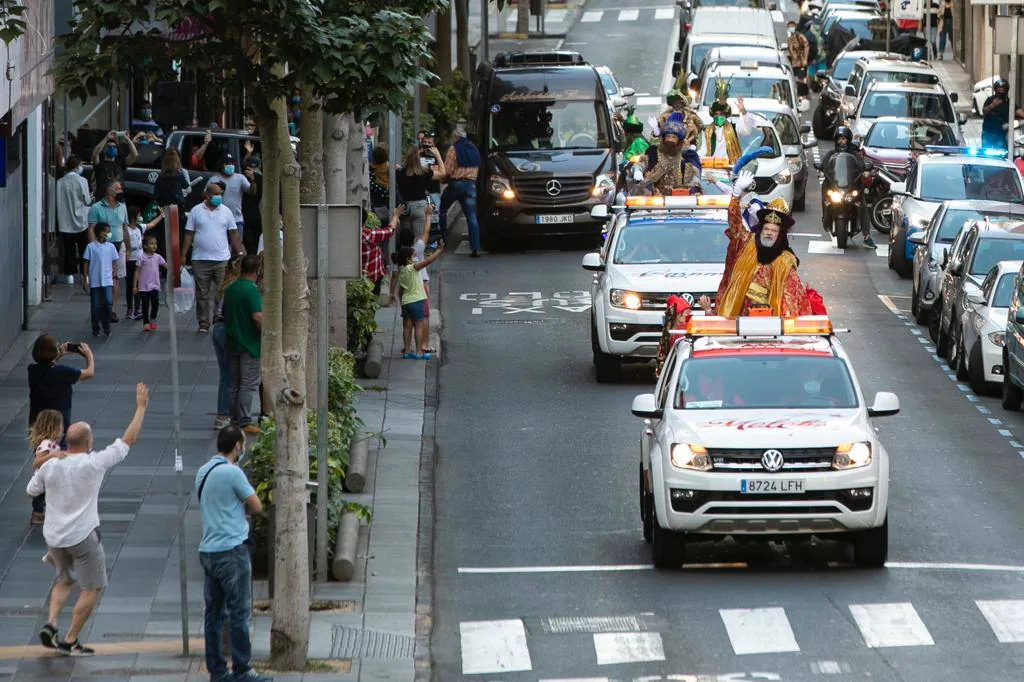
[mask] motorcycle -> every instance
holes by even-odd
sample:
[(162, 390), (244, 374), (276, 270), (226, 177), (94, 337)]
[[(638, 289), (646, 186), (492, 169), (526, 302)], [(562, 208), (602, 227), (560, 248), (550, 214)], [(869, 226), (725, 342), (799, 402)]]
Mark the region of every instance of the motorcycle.
[(849, 237), (857, 234), (860, 230), (861, 209), (864, 202), (860, 189), (861, 168), (856, 156), (849, 152), (839, 152), (831, 155), (826, 166), (816, 161), (815, 168), (823, 171), (828, 189), (823, 198), (823, 228), (835, 237), (838, 248), (846, 248)]
[(892, 184), (901, 181), (883, 169), (872, 165), (861, 177), (861, 183), (864, 209), (866, 214), (861, 219), (870, 220), (875, 230), (881, 233), (888, 234), (891, 229), (892, 199), (890, 192)]

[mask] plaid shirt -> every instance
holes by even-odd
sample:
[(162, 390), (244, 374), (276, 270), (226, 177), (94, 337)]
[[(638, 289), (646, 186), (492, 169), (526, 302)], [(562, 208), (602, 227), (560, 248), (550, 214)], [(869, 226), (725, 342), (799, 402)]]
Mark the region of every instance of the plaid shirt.
[(392, 236), (394, 228), (389, 226), (385, 228), (368, 229), (364, 227), (362, 231), (361, 260), (363, 273), (373, 282), (383, 278), (386, 273), (382, 246), (384, 242)]

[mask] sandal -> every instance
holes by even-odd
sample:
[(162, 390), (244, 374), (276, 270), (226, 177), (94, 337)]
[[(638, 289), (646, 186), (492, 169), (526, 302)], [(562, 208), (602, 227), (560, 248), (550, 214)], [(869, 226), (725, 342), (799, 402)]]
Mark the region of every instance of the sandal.
[(428, 352), (417, 354), (412, 354), (412, 358), (417, 359), (424, 360), (428, 360), (431, 358), (431, 354)]
[(403, 352), (402, 357), (404, 359), (416, 359), (419, 357), (416, 353), (410, 352)]
[(436, 349), (428, 347), (428, 348), (423, 349), (422, 353), (431, 354), (435, 354), (437, 353)]

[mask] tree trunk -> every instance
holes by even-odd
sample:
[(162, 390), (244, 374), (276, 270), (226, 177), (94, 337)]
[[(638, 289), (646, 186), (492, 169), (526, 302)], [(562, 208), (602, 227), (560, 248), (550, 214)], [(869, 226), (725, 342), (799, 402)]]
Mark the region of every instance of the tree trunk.
[(346, 203), (369, 206), (369, 172), (365, 142), (366, 138), (364, 124), (351, 114), (347, 116), (350, 132), (347, 139), (346, 158), (347, 192)]
[[(302, 170), (299, 187), (299, 200), (301, 204), (323, 204), (326, 200), (323, 142), (323, 111), (310, 88), (303, 88), (301, 94), (302, 102), (309, 102), (310, 106), (304, 106), (302, 117), (304, 128), (298, 147), (298, 160)], [(317, 339), (318, 315), (308, 315), (309, 321), (307, 339), (305, 390), (306, 396), (315, 396), (317, 385)], [(315, 280), (309, 280), (311, 306), (315, 307), (318, 294)], [(307, 225), (305, 229), (313, 229)]]
[(436, 37), (434, 54), (435, 58), (435, 71), (442, 84), (449, 85), (452, 81), (452, 47), (451, 12), (449, 4), (448, 9), (436, 12)]
[(456, 46), (458, 69), (462, 74), (467, 82), (471, 82), (472, 71), (470, 59), (468, 25), (469, 21), (468, 0), (455, 0), (456, 24)]
[[(324, 122), (324, 144), (325, 154), (324, 161), (326, 176), (326, 201), (330, 204), (347, 204), (348, 172), (347, 151), (349, 139), (351, 135), (350, 114), (326, 116)], [(347, 293), (344, 281), (335, 280), (328, 282), (329, 302), (329, 337), (331, 345), (347, 348), (348, 344), (347, 325)]]
[[(286, 122), (286, 105), (281, 97), (266, 106), (256, 106), (257, 115), (267, 119), (260, 122), (265, 168), (265, 185), (261, 209), (264, 216), (282, 216), (282, 221), (266, 220), (264, 226), (264, 309), (261, 362), (264, 383), (271, 398), (277, 429), (275, 456), (275, 574), (288, 577), (277, 582), (272, 608), (271, 645), (271, 666), (283, 670), (304, 670), (308, 653), (310, 593), (307, 538), (306, 485), (309, 479), (305, 405), (304, 394), (295, 387), (303, 387), (308, 301), (299, 219), (299, 167), (291, 152)], [(286, 239), (282, 249), (279, 235), (282, 228)]]
[(517, 12), (516, 33), (522, 35), (528, 34), (529, 28), (529, 0), (516, 0)]

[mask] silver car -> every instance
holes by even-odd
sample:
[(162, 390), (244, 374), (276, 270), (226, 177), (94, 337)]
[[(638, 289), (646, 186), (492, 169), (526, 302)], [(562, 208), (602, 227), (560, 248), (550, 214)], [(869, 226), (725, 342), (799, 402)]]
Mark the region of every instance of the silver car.
[(1024, 206), (1004, 202), (973, 200), (950, 200), (942, 203), (925, 231), (913, 233), (908, 240), (917, 246), (913, 256), (912, 295), (912, 313), (919, 324), (927, 324), (934, 303), (939, 291), (941, 267), (944, 257), (965, 223), (972, 220), (1024, 220)]

